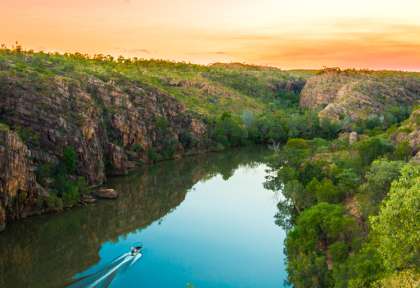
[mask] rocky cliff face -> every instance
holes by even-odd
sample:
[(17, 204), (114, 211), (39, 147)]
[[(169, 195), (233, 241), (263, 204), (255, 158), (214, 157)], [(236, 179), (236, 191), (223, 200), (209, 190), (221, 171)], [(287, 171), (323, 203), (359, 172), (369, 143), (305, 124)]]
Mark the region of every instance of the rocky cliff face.
[(0, 121), (7, 124), (12, 131), (0, 131), (0, 227), (4, 228), (7, 219), (16, 219), (34, 213), (40, 194), (35, 175), (39, 167), (47, 163), (56, 164), (63, 160), (63, 151), (70, 146), (76, 153), (77, 166), (74, 175), (84, 176), (90, 184), (102, 184), (108, 175), (124, 174), (138, 162), (147, 162), (155, 159), (157, 154), (162, 158), (172, 158), (185, 153), (193, 153), (205, 149), (206, 127), (202, 121), (186, 112), (185, 108), (171, 96), (139, 83), (130, 82), (120, 83), (104, 82), (97, 78), (90, 77), (77, 80), (57, 76), (46, 79), (26, 77), (4, 77), (0, 77)]
[(365, 119), (370, 115), (383, 113), (387, 106), (404, 106), (411, 105), (420, 99), (420, 75), (400, 72), (376, 72), (350, 71), (341, 71), (337, 69), (327, 69), (319, 74), (308, 79), (306, 84), (301, 94), (300, 105), (306, 108), (316, 108), (321, 109), (320, 116), (338, 120), (349, 116), (352, 120)]
[(17, 219), (28, 215), (32, 213), (36, 210), (36, 200), (38, 196), (34, 174), (32, 170), (33, 166), (29, 157), (30, 152), (26, 145), (22, 142), (16, 134), (10, 131), (2, 130), (0, 133), (0, 217), (0, 231), (4, 229), (6, 224), (6, 219)]

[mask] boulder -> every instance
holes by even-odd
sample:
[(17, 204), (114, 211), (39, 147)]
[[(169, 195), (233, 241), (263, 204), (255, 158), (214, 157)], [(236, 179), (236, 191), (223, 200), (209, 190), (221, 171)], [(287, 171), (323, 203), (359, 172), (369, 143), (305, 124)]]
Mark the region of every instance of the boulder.
[(91, 195), (83, 195), (80, 200), (82, 204), (91, 204), (96, 202), (97, 201), (96, 198), (95, 198)]
[(94, 192), (94, 196), (101, 199), (114, 199), (118, 198), (119, 195), (118, 192), (111, 188), (101, 188)]
[(415, 156), (411, 159), (411, 163), (412, 162), (416, 164), (420, 164), (420, 151), (418, 152), (417, 152)]

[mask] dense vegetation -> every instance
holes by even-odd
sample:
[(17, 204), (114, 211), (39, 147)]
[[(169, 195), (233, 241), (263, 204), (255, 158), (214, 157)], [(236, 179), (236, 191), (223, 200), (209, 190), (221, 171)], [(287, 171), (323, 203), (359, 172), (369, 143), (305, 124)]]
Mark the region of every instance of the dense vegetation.
[[(292, 138), (272, 160), (273, 173), (266, 183), (267, 187), (274, 190), (282, 190), (285, 197), (278, 205), (277, 223), (288, 229), (286, 244), (289, 280), (296, 288), (305, 287), (414, 287), (419, 284), (420, 252), (419, 242), (420, 238), (420, 166), (414, 161), (409, 161), (413, 155), (413, 149), (405, 142), (392, 141), (396, 131), (403, 131), (408, 124), (404, 122), (399, 128), (396, 124), (386, 130), (382, 124), (363, 129), (365, 133), (349, 143), (349, 135), (345, 133), (333, 140)], [(418, 113), (413, 113), (414, 117), (409, 120), (419, 124)]]
[[(334, 121), (319, 117), (318, 111), (299, 108), (299, 94), (308, 76), (314, 71), (299, 71), (287, 72), (272, 68), (265, 68), (239, 64), (219, 64), (204, 66), (156, 60), (114, 58), (106, 55), (58, 54), (24, 51), (18, 46), (13, 49), (0, 49), (0, 80), (11, 77), (31, 81), (35, 90), (55, 78), (86, 84), (93, 77), (122, 89), (129, 83), (137, 83), (141, 87), (149, 87), (172, 96), (206, 124), (206, 141), (212, 150), (256, 144), (270, 144), (277, 152), (272, 160), (273, 175), (265, 182), (268, 188), (282, 191), (285, 199), (278, 204), (279, 211), (276, 221), (288, 230), (286, 245), (289, 281), (296, 287), (414, 287), (419, 281), (420, 166), (413, 161), (413, 147), (406, 141), (396, 141), (394, 136), (400, 132), (410, 132), (420, 126), (419, 113), (407, 123), (411, 110), (409, 106), (387, 106), (381, 115), (371, 115), (365, 119), (354, 121), (349, 117)], [(84, 178), (76, 175), (77, 158), (73, 147), (66, 147), (58, 163), (37, 166), (37, 181), (49, 183), (52, 207), (73, 206), (87, 190)], [(0, 118), (0, 129), (14, 129), (29, 147), (38, 145), (39, 137), (26, 127), (9, 127)], [(145, 152), (152, 161), (172, 158), (176, 144), (169, 138), (160, 152), (152, 148)], [(156, 118), (156, 134), (165, 137), (168, 127), (167, 119)], [(187, 149), (198, 140), (187, 133), (179, 135), (179, 142)], [(351, 139), (349, 132), (357, 132), (356, 139)], [(132, 153), (142, 148), (133, 144)], [(121, 139), (111, 139), (118, 143)]]

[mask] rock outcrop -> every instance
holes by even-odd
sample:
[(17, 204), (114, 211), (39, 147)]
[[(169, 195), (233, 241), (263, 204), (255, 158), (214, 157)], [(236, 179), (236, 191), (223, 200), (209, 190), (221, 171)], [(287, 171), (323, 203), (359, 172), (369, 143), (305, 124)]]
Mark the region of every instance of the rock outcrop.
[[(90, 78), (83, 81), (76, 81), (58, 77), (53, 78), (40, 84), (35, 79), (31, 81), (26, 78), (0, 78), (0, 111), (3, 121), (15, 129), (24, 132), (36, 162), (56, 162), (61, 157), (64, 147), (71, 146), (76, 150), (78, 157), (78, 172), (87, 177), (90, 183), (102, 183), (106, 176), (105, 166), (109, 164), (112, 174), (124, 174), (129, 166), (128, 161), (149, 160), (147, 151), (152, 148), (157, 152), (170, 148), (175, 153), (183, 153), (185, 148), (180, 141), (180, 135), (188, 134), (189, 137), (196, 139), (197, 146), (205, 133), (205, 125), (198, 119), (194, 119), (175, 98), (137, 83), (124, 83), (123, 88), (114, 83), (105, 83), (95, 78)], [(193, 149), (198, 147), (187, 147)]]
[(199, 152), (206, 149), (206, 125), (198, 118), (193, 116), (173, 97), (141, 83), (127, 81), (123, 83), (106, 82), (91, 76), (81, 79), (73, 79), (57, 76), (46, 79), (31, 78), (26, 75), (22, 77), (0, 76), (0, 121), (8, 125), (12, 131), (0, 131), (0, 139), (0, 228), (4, 228), (6, 221), (24, 217), (34, 212), (40, 200), (35, 172), (43, 165), (60, 163), (63, 159), (64, 150), (70, 146), (75, 152), (77, 165), (74, 176), (82, 176), (92, 185), (102, 184), (108, 175), (123, 175), (138, 162), (156, 161), (156, 154), (162, 159), (169, 159), (185, 153)]
[(353, 120), (366, 119), (373, 114), (381, 115), (387, 107), (394, 106), (410, 106), (420, 100), (420, 76), (416, 74), (405, 73), (401, 72), (383, 72), (357, 71), (349, 70), (341, 71), (338, 69), (326, 69), (319, 74), (308, 79), (301, 93), (300, 102), (301, 106), (307, 108), (314, 108), (321, 109), (320, 117), (326, 117), (331, 119), (338, 120), (348, 117)]
[(94, 196), (100, 199), (114, 199), (118, 198), (119, 195), (118, 192), (111, 188), (101, 188), (94, 192)]
[[(415, 108), (408, 119), (402, 123), (402, 124), (392, 135), (392, 140), (396, 143), (407, 143), (411, 149), (413, 155), (419, 154), (420, 151), (420, 108)], [(418, 160), (418, 155), (414, 158)]]
[(34, 212), (38, 195), (36, 185), (35, 175), (32, 170), (33, 166), (29, 157), (30, 152), (26, 145), (23, 143), (15, 133), (7, 130), (0, 130), (0, 231), (4, 229), (8, 219), (18, 219), (26, 216)]

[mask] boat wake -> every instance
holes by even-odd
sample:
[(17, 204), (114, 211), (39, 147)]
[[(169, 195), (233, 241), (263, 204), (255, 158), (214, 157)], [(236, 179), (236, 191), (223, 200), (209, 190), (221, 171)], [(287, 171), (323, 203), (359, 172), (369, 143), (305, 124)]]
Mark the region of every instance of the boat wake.
[(137, 253), (126, 253), (115, 259), (98, 271), (94, 273), (87, 275), (81, 277), (75, 280), (66, 287), (71, 288), (105, 288), (109, 287), (116, 276), (135, 264), (143, 255), (139, 252)]

